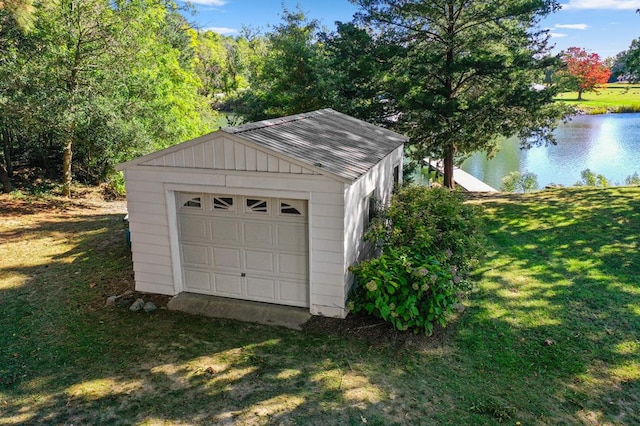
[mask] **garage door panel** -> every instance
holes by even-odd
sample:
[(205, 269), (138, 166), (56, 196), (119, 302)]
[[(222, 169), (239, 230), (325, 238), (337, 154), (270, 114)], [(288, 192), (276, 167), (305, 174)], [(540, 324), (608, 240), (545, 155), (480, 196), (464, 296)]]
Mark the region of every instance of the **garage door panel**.
[(186, 282), (188, 282), (190, 288), (207, 291), (212, 291), (211, 281), (211, 277), (210, 272), (206, 271), (191, 270), (185, 268), (184, 274)]
[(248, 271), (269, 272), (271, 273), (274, 272), (274, 256), (273, 252), (252, 250), (245, 250), (245, 266)]
[(268, 247), (273, 246), (273, 227), (272, 223), (264, 222), (251, 222), (245, 221), (243, 223), (244, 239), (244, 243), (250, 245), (256, 245)]
[(215, 273), (215, 290), (217, 294), (230, 296), (233, 297), (240, 297), (243, 295), (242, 288), (242, 280), (240, 276), (236, 275), (220, 273)]
[(296, 251), (306, 251), (308, 245), (306, 235), (306, 226), (303, 224), (276, 224), (277, 244), (279, 248)]
[[(281, 200), (274, 198), (262, 198), (258, 201), (265, 204), (246, 204), (254, 198), (234, 195), (197, 194), (200, 198), (200, 205), (192, 208), (178, 206), (178, 223), (180, 249), (185, 291), (296, 306), (309, 306), (308, 247), (307, 202), (300, 200)], [(224, 200), (224, 209), (213, 202), (217, 197)]]
[(236, 248), (213, 247), (213, 264), (218, 267), (235, 268), (241, 268), (241, 249)]
[(303, 285), (303, 281), (297, 281), (279, 280), (279, 291), (281, 300), (295, 306), (308, 306), (309, 302), (308, 289), (307, 291), (306, 280), (304, 281), (305, 285)]
[(295, 274), (302, 275), (306, 274), (307, 266), (307, 256), (299, 254), (278, 253), (278, 273), (283, 274)]
[(237, 244), (241, 243), (240, 222), (237, 220), (227, 220), (215, 218), (211, 218), (210, 221), (211, 222), (212, 238), (216, 243), (233, 243)]
[(274, 279), (251, 277), (247, 277), (247, 294), (249, 298), (272, 302), (276, 300), (276, 296), (275, 292), (276, 286), (276, 280)]
[(199, 245), (182, 243), (181, 247), (182, 249), (183, 263), (193, 265), (206, 267), (210, 266), (209, 251), (208, 247), (205, 245)]
[(205, 217), (183, 215), (179, 217), (179, 231), (182, 239), (190, 241), (209, 241), (207, 229), (208, 219)]

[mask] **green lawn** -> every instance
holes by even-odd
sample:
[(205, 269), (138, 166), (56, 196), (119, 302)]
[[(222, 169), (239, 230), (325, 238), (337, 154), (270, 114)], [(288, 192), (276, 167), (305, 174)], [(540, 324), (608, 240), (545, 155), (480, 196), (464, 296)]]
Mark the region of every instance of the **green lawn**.
[(583, 93), (581, 102), (577, 100), (578, 96), (578, 92), (568, 92), (560, 94), (556, 99), (563, 101), (589, 113), (596, 114), (610, 112), (640, 112), (640, 84), (620, 84), (609, 84), (604, 88), (600, 89), (596, 92), (589, 92)]
[(18, 201), (0, 194), (0, 425), (31, 424), (365, 424), (640, 424), (640, 187), (601, 189), (562, 189), (529, 194), (474, 197), (471, 201), (485, 206), (489, 253), (477, 275), (478, 287), (466, 302), (467, 308), (447, 329), (433, 338), (407, 339), (391, 331), (386, 339), (346, 338), (334, 333), (306, 332), (190, 316), (161, 309), (151, 314), (131, 313), (125, 308), (104, 308), (105, 297), (131, 285), (131, 262), (117, 205), (79, 207), (63, 201)]

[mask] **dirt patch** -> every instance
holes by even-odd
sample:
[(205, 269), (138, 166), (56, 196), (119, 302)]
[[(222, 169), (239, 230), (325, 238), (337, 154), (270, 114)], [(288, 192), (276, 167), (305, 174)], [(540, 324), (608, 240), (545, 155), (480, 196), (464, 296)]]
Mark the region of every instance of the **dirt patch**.
[(448, 327), (444, 328), (438, 325), (435, 326), (432, 335), (416, 334), (410, 331), (398, 331), (390, 324), (378, 318), (361, 314), (357, 315), (350, 314), (344, 319), (314, 316), (303, 326), (305, 332), (322, 334), (339, 337), (364, 339), (368, 344), (378, 347), (392, 347), (400, 349), (405, 348), (425, 349), (442, 347), (455, 332), (455, 327), (457, 316), (453, 318)]

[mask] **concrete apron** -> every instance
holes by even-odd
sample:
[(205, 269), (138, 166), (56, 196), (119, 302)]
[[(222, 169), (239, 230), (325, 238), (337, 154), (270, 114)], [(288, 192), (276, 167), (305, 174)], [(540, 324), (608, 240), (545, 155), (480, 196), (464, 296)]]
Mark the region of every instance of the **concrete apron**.
[(308, 308), (302, 308), (250, 301), (183, 292), (173, 297), (168, 303), (168, 309), (198, 315), (216, 318), (223, 318), (269, 325), (281, 326), (296, 330), (301, 330), (303, 325), (311, 318)]

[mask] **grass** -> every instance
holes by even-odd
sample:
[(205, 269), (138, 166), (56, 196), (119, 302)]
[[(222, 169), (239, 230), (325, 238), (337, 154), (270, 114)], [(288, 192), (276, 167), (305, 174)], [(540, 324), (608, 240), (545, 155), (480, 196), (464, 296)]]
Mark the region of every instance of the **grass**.
[(609, 112), (640, 112), (640, 85), (636, 84), (629, 84), (619, 83), (617, 84), (609, 84), (595, 92), (589, 92), (583, 93), (583, 99), (579, 101), (577, 92), (568, 92), (560, 94), (556, 99), (562, 101), (590, 114), (601, 114)]
[(132, 313), (125, 308), (105, 308), (105, 298), (132, 285), (131, 258), (124, 239), (121, 205), (71, 203), (55, 199), (18, 199), (0, 194), (0, 415), (0, 425), (29, 424), (370, 424), (640, 424), (640, 187), (600, 189), (570, 188), (529, 194), (477, 197), (471, 201), (485, 206), (489, 254), (477, 275), (478, 286), (467, 302), (467, 309), (439, 338), (374, 342), (363, 338), (345, 338), (333, 333), (301, 332), (237, 322), (194, 317), (162, 309), (150, 314)]

